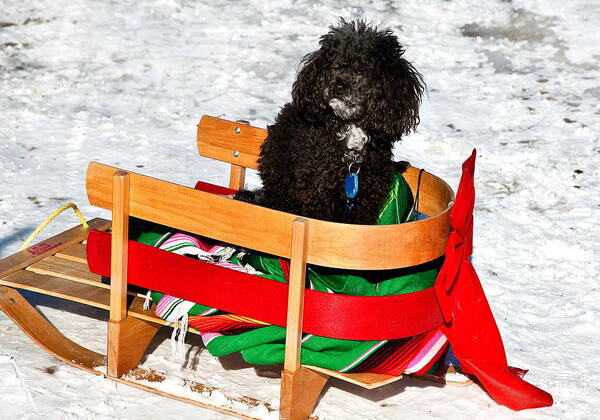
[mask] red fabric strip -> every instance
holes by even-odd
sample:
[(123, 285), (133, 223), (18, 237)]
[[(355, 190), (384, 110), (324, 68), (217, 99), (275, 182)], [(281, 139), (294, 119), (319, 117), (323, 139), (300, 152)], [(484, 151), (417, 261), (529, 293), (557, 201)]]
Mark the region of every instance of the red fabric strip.
[[(129, 242), (128, 280), (130, 284), (147, 288), (222, 310), (280, 326), (286, 326), (288, 284), (228, 269), (169, 252), (133, 241)], [(333, 338), (357, 340), (382, 340), (413, 336), (440, 326), (443, 322), (433, 287), (418, 292), (400, 295), (373, 297), (332, 294), (306, 289), (305, 296), (303, 332)], [(110, 277), (111, 234), (94, 230), (88, 236), (87, 249), (90, 272)]]
[(523, 380), (517, 373), (508, 366), (502, 339), (477, 274), (469, 258), (472, 253), (473, 221), (473, 213), (475, 198), (474, 177), (476, 149), (472, 154), (463, 164), (463, 171), (450, 217), (452, 231), (447, 245), (445, 261), (437, 277), (435, 286), (446, 324), (442, 330), (447, 337), (455, 355), (459, 359), (461, 371), (476, 376), (484, 388), (496, 402), (515, 410), (548, 406), (553, 404), (552, 395)]
[(227, 196), (228, 195), (233, 195), (237, 193), (237, 190), (224, 187), (200, 181), (198, 181), (194, 188), (197, 190), (199, 190), (214, 194), (223, 195)]

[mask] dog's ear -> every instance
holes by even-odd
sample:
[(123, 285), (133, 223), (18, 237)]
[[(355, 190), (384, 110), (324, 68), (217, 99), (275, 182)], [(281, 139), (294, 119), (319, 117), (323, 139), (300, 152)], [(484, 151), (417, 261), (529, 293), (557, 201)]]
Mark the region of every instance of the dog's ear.
[(327, 105), (324, 100), (324, 90), (326, 86), (326, 80), (328, 76), (324, 70), (324, 64), (326, 59), (323, 53), (322, 48), (306, 55), (301, 62), (301, 68), (292, 87), (292, 99), (294, 104), (300, 109), (304, 116), (311, 120), (317, 119), (327, 111)]
[(328, 105), (325, 100), (325, 91), (328, 87), (328, 82), (330, 78), (331, 65), (340, 42), (339, 38), (341, 27), (349, 24), (341, 18), (339, 27), (330, 26), (330, 31), (320, 37), (319, 45), (319, 49), (304, 56), (300, 64), (300, 70), (294, 83), (292, 89), (292, 99), (295, 104), (309, 120), (316, 120), (323, 119), (329, 109)]
[(380, 62), (379, 83), (374, 88), (372, 98), (369, 102), (369, 113), (375, 130), (379, 131), (391, 142), (397, 141), (403, 136), (414, 130), (419, 123), (419, 109), (425, 86), (422, 76), (409, 62), (402, 57), (404, 50), (390, 30), (380, 32), (373, 51), (376, 61)]

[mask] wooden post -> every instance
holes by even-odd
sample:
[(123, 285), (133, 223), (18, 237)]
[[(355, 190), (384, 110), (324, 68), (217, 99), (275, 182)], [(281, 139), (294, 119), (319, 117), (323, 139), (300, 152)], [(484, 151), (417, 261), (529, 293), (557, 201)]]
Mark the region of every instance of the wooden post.
[(117, 322), (122, 321), (126, 315), (127, 278), (128, 256), (129, 201), (129, 174), (124, 171), (117, 171), (113, 176), (113, 199), (112, 222), (111, 265), (111, 282), (110, 305), (110, 321)]
[(292, 232), (291, 265), (288, 298), (288, 303), (285, 357), (281, 380), (280, 415), (281, 419), (289, 420), (304, 419), (310, 415), (323, 388), (328, 379), (327, 375), (300, 366), (302, 328), (307, 254), (308, 240), (308, 220), (304, 218), (298, 218), (293, 221)]
[(111, 249), (110, 314), (109, 316), (107, 336), (107, 376), (119, 377), (138, 365), (148, 345), (160, 327), (159, 324), (144, 321), (127, 315), (127, 298), (128, 240), (130, 195), (130, 180), (128, 172), (119, 170), (113, 176), (113, 203)]
[(229, 188), (234, 189), (239, 191), (243, 189), (245, 185), (245, 176), (246, 168), (235, 164), (231, 164), (230, 173), (229, 184)]
[(113, 176), (113, 197), (112, 220), (111, 264), (110, 309), (107, 337), (107, 375), (117, 377), (123, 373), (119, 367), (119, 361), (122, 357), (122, 344), (120, 339), (121, 331), (121, 323), (126, 317), (127, 289), (128, 243), (129, 211), (129, 174), (124, 171), (117, 171)]
[(308, 234), (308, 220), (304, 218), (298, 218), (294, 220), (292, 227), (292, 236), (291, 259), (288, 299), (286, 345), (284, 368), (287, 371), (293, 373), (300, 367), (300, 356), (304, 299), (306, 268), (306, 261)]

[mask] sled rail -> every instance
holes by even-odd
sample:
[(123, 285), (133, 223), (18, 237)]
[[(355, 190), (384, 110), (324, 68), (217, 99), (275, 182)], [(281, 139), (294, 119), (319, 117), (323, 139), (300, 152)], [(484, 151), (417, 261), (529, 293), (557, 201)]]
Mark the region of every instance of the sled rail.
[[(130, 215), (136, 217), (247, 248), (287, 258), (291, 258), (292, 224), (297, 216), (197, 190), (128, 171), (130, 182)], [(307, 263), (337, 268), (370, 270), (402, 268), (426, 263), (443, 255), (449, 232), (449, 203), (442, 198), (428, 204), (427, 209), (435, 211), (434, 216), (422, 221), (397, 225), (351, 225), (309, 219), (310, 227), (308, 235)], [(87, 169), (87, 189), (89, 201), (93, 205), (111, 210), (113, 203), (112, 178), (119, 168), (92, 162)], [(436, 185), (443, 190), (445, 184), (436, 184), (438, 178), (424, 175), (421, 180), (423, 192), (426, 184)]]

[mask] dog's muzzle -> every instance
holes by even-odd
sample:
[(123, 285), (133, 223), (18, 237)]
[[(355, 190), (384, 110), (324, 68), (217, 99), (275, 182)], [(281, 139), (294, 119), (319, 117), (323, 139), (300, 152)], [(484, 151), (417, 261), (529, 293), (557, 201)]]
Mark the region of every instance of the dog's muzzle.
[(356, 104), (356, 105), (338, 98), (334, 98), (329, 101), (329, 105), (332, 109), (335, 115), (340, 118), (344, 120), (348, 120), (355, 119), (361, 115), (362, 111), (362, 107), (360, 104)]

